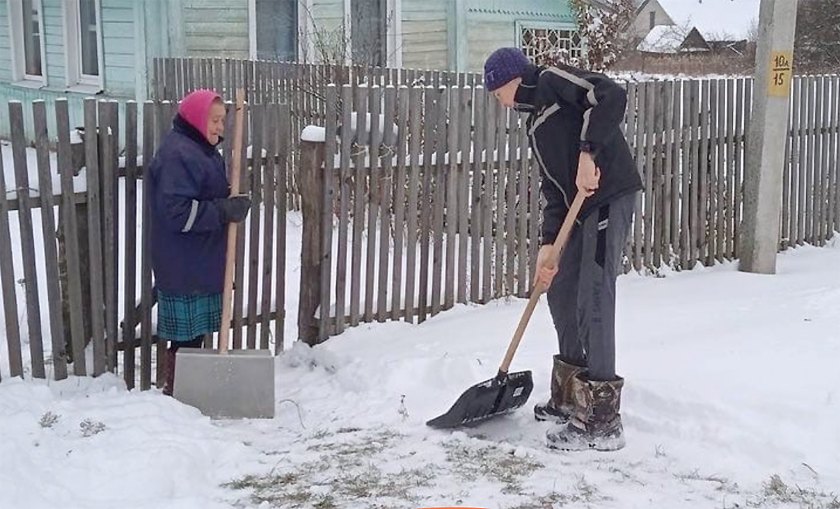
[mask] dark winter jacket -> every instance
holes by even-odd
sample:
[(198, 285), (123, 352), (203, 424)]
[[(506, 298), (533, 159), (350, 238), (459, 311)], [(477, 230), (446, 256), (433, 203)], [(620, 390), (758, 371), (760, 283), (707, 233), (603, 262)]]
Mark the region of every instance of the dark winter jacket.
[(604, 75), (566, 66), (558, 67), (537, 67), (529, 64), (515, 98), (517, 109), (531, 112), (527, 124), (531, 147), (541, 169), (542, 179), (542, 191), (547, 201), (542, 228), (542, 244), (553, 243), (572, 201), (577, 193), (576, 178), (581, 147), (591, 152), (601, 172), (598, 190), (585, 200), (577, 221), (578, 225), (590, 213), (604, 204), (642, 188), (642, 183), (631, 153), (620, 127), (626, 109), (626, 91)]
[(156, 287), (166, 293), (181, 295), (217, 294), (223, 292), (227, 231), (220, 208), (212, 200), (229, 197), (229, 189), (224, 160), (219, 153), (200, 132), (179, 116), (175, 118), (172, 129), (163, 140), (151, 164), (149, 188), (151, 203), (151, 255)]

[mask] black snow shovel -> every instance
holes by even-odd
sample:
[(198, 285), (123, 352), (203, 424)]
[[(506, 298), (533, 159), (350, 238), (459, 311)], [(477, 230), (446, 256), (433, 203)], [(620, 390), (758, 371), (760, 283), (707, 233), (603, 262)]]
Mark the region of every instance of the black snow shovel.
[[(456, 428), (462, 426), (473, 426), (498, 416), (512, 412), (526, 403), (533, 389), (532, 371), (508, 373), (512, 359), (542, 293), (540, 289), (535, 288), (532, 293), (498, 372), (495, 377), (475, 385), (462, 394), (449, 411), (427, 422), (427, 426), (438, 429)], [(554, 258), (557, 262), (568, 239), (585, 197), (580, 191), (571, 206), (554, 243)]]

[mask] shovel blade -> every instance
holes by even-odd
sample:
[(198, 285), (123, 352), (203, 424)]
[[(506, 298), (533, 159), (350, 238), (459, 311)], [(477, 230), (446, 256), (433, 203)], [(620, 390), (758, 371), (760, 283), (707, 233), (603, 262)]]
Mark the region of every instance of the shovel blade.
[(176, 359), (173, 397), (180, 402), (195, 407), (207, 416), (216, 419), (272, 419), (275, 413), (274, 390), (274, 358), (269, 350), (231, 350), (221, 354), (218, 350), (204, 349), (180, 348)]
[(526, 403), (533, 389), (532, 375), (530, 371), (525, 371), (507, 374), (501, 377), (495, 377), (475, 385), (465, 391), (446, 413), (426, 422), (431, 428), (442, 429), (476, 425), (492, 418), (512, 412)]

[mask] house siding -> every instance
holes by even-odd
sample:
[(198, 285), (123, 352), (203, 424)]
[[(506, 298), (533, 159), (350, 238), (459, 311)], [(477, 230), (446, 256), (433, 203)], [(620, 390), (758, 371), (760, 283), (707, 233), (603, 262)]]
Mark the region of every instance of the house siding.
[(0, 82), (8, 82), (12, 79), (11, 66), (11, 48), (10, 31), (8, 15), (8, 7), (7, 0), (0, 0)]
[(447, 69), (449, 65), (448, 35), (450, 26), (448, 16), (450, 3), (446, 0), (403, 0), (402, 9), (402, 60), (404, 68), (429, 69)]
[(184, 49), (187, 56), (206, 57), (249, 58), (250, 49), (249, 36), (249, 15), (248, 0), (183, 0), (183, 9)]
[(42, 0), (43, 11), (45, 51), (46, 60), (47, 86), (51, 88), (56, 87), (63, 87), (67, 85), (66, 70), (66, 58), (64, 48), (65, 44), (64, 23), (64, 14), (60, 0)]
[(103, 44), (104, 80), (106, 91), (111, 95), (129, 97), (133, 97), (136, 89), (135, 73), (136, 59), (135, 55), (136, 47), (134, 24), (134, 6), (131, 0), (107, 0), (102, 2), (101, 18), (103, 27)]
[(567, 2), (538, 0), (523, 1), (515, 4), (509, 2), (481, 0), (471, 0), (467, 12), (466, 35), (468, 42), (467, 71), (480, 72), (486, 59), (495, 49), (505, 46), (520, 47), (520, 40), (518, 31), (520, 24), (535, 27), (547, 27), (567, 29), (576, 29), (576, 23), (572, 11)]

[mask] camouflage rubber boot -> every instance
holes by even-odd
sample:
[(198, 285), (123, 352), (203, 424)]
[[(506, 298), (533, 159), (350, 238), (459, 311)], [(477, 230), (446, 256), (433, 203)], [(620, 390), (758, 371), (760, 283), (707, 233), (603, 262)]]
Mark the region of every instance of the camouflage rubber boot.
[(558, 426), (547, 433), (548, 445), (552, 448), (573, 451), (593, 449), (600, 451), (613, 451), (623, 448), (625, 443), (620, 412), (621, 391), (624, 383), (623, 377), (612, 381), (589, 381), (584, 371), (573, 378), (572, 389), (574, 408), (571, 419), (565, 426)]
[(551, 398), (545, 403), (536, 405), (534, 409), (535, 419), (539, 421), (550, 421), (560, 424), (568, 422), (573, 408), (571, 390), (571, 380), (577, 373), (582, 372), (585, 368), (566, 362), (558, 355), (554, 355), (554, 361), (551, 379)]

